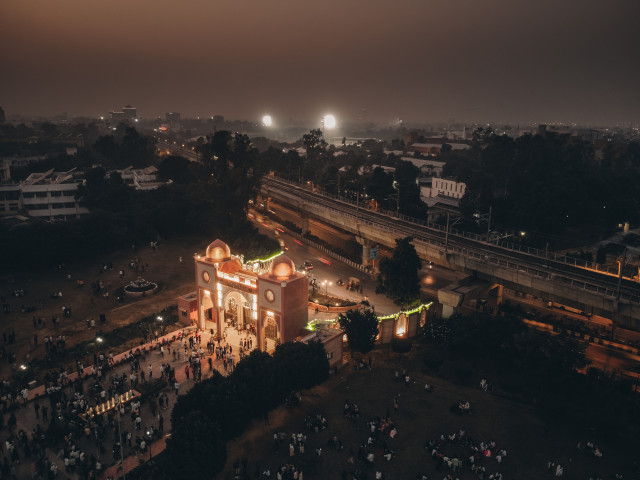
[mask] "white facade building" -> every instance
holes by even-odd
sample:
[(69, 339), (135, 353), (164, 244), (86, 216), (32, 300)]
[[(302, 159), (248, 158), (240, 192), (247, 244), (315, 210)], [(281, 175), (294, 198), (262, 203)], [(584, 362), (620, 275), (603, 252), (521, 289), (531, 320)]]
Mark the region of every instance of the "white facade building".
[(458, 206), (460, 199), (464, 196), (466, 189), (466, 184), (463, 182), (457, 182), (456, 180), (433, 177), (425, 182), (421, 182), (420, 187), (420, 191), (421, 199), (430, 207), (438, 203), (442, 203), (442, 200), (447, 199), (449, 204)]
[(90, 213), (88, 209), (75, 199), (79, 181), (75, 174), (74, 169), (67, 172), (56, 172), (52, 169), (43, 173), (33, 173), (18, 185), (5, 185), (0, 187), (0, 215), (15, 215), (19, 210), (25, 211), (29, 216), (51, 221), (59, 221), (77, 218), (81, 215)]

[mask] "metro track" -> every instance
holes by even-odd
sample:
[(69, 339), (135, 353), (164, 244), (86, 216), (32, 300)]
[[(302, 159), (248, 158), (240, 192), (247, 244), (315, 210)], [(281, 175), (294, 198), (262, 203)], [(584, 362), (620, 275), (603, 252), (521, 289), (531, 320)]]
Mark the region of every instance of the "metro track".
[[(515, 269), (548, 281), (561, 282), (595, 294), (616, 297), (618, 293), (618, 278), (607, 274), (601, 273), (547, 258), (516, 250), (505, 248), (488, 242), (449, 232), (448, 239), (444, 227), (434, 228), (380, 212), (376, 212), (360, 207), (342, 198), (333, 198), (325, 194), (311, 192), (303, 187), (275, 177), (268, 177), (264, 183), (268, 191), (270, 184), (281, 192), (289, 194), (294, 202), (314, 204), (326, 209), (354, 218), (357, 223), (372, 225), (400, 236), (411, 236), (416, 241), (427, 243), (440, 249), (449, 251), (481, 260), (508, 269)], [(623, 278), (620, 287), (620, 299), (640, 304), (640, 283)]]

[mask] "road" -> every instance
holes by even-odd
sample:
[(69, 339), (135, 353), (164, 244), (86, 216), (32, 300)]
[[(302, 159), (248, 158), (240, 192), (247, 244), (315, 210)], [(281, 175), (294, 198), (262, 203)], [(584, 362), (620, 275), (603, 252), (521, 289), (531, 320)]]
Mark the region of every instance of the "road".
[(618, 374), (631, 379), (640, 380), (640, 356), (632, 354), (606, 346), (593, 344), (589, 344), (585, 352), (586, 358), (592, 362), (590, 366), (595, 367), (608, 373), (616, 372)]
[[(376, 313), (383, 315), (391, 314), (399, 311), (399, 307), (386, 297), (375, 293), (375, 278), (330, 257), (324, 253), (299, 241), (286, 233), (279, 233), (278, 238), (284, 241), (286, 249), (285, 253), (295, 264), (299, 269), (305, 261), (312, 262), (314, 268), (310, 270), (311, 278), (316, 278), (319, 288), (331, 295), (359, 302), (365, 295), (375, 308)], [(276, 237), (274, 233), (279, 224), (265, 218), (262, 223), (254, 219), (254, 223), (262, 233), (271, 237)], [(358, 278), (362, 286), (362, 293), (347, 290), (344, 286), (337, 285), (337, 280), (342, 279), (347, 283), (350, 277)]]
[[(320, 288), (337, 297), (358, 301), (365, 295), (376, 308), (376, 312), (384, 315), (396, 312), (400, 309), (384, 296), (375, 294), (375, 278), (352, 268), (299, 241), (286, 233), (279, 233), (278, 238), (285, 242), (286, 253), (299, 268), (306, 261), (311, 262), (314, 267), (311, 271), (312, 278), (316, 278)], [(640, 378), (640, 356), (622, 351), (609, 346), (589, 344), (585, 353), (592, 366), (609, 373), (614, 372), (634, 380)], [(435, 301), (437, 290), (460, 279), (463, 274), (437, 266), (431, 269), (424, 267), (420, 273), (423, 294), (431, 295)], [(336, 280), (340, 278), (346, 281), (351, 277), (356, 277), (361, 280), (363, 287), (362, 295), (337, 285)], [(274, 233), (279, 225), (265, 217), (264, 223), (254, 222), (261, 232), (272, 237), (276, 237)], [(537, 308), (547, 310), (541, 301), (528, 300), (518, 297), (509, 297), (510, 301)], [(585, 317), (562, 311), (562, 315), (585, 321)], [(625, 330), (617, 329), (617, 335), (624, 335)], [(329, 282), (323, 286), (324, 281)], [(509, 296), (505, 291), (505, 297)]]

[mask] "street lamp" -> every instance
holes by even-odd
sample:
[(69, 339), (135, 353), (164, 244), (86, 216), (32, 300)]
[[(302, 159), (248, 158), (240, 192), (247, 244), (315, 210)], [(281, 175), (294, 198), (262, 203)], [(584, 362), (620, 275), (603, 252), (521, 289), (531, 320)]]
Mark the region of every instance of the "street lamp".
[(151, 435), (152, 433), (150, 429), (147, 429), (146, 432), (148, 439), (147, 444), (148, 442), (149, 456), (149, 463), (151, 466), (152, 462), (151, 441), (152, 440)]
[(331, 286), (332, 284), (333, 283), (326, 280), (323, 283), (323, 284), (325, 287), (325, 296), (328, 296), (328, 286)]
[(115, 402), (115, 406), (117, 410), (118, 428), (118, 435), (120, 446), (121, 463), (122, 467), (123, 480), (125, 479), (124, 457), (123, 456), (123, 444), (121, 432), (121, 424), (120, 419), (121, 421), (120, 404), (121, 400), (120, 399), (120, 395), (116, 395)]
[(325, 129), (333, 129), (336, 127), (337, 123), (335, 116), (331, 114), (326, 114), (321, 120), (321, 122), (323, 134)]
[(273, 120), (271, 116), (269, 115), (264, 115), (262, 118), (262, 122), (265, 127), (271, 127), (273, 124)]
[(396, 203), (396, 212), (398, 216), (399, 214), (399, 200), (400, 190), (400, 186), (398, 181), (393, 181), (393, 188), (397, 190)]

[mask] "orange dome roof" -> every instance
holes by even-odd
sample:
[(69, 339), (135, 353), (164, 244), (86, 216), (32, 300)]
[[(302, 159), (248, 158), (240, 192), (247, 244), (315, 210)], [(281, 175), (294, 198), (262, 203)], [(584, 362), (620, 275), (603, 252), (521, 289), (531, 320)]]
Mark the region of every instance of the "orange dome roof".
[(270, 276), (274, 277), (279, 280), (285, 280), (295, 276), (296, 272), (294, 263), (291, 259), (284, 255), (282, 255), (273, 260), (269, 272)]
[(242, 269), (242, 266), (240, 262), (237, 258), (232, 258), (231, 261), (228, 261), (224, 263), (219, 267), (219, 271), (220, 271), (224, 273), (233, 273)]
[(230, 259), (231, 255), (230, 250), (227, 244), (217, 238), (216, 240), (209, 245), (206, 250), (206, 257), (214, 262), (222, 262)]

